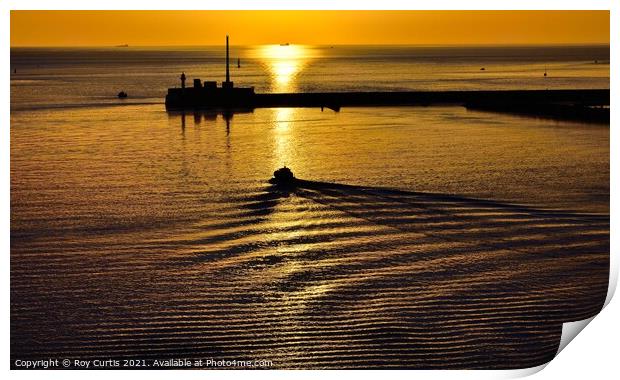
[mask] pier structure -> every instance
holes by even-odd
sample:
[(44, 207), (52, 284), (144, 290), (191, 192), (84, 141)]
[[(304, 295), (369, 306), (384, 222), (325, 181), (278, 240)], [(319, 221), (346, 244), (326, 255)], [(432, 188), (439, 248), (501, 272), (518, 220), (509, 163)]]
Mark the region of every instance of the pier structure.
[(255, 93), (254, 87), (242, 88), (235, 88), (233, 81), (230, 80), (229, 59), (229, 37), (227, 34), (226, 39), (226, 74), (225, 79), (218, 88), (216, 81), (203, 81), (197, 77), (193, 81), (193, 87), (185, 87), (185, 73), (181, 78), (181, 88), (169, 88), (166, 96), (165, 103), (167, 109), (207, 109), (230, 108), (237, 108), (243, 104), (252, 104)]
[(165, 103), (167, 110), (224, 110), (293, 107), (313, 107), (328, 108), (338, 112), (341, 107), (357, 107), (457, 105), (473, 109), (564, 119), (603, 122), (609, 122), (610, 89), (529, 90), (434, 91), (368, 92), (324, 92), (302, 93), (274, 93), (256, 94), (253, 87), (242, 88), (234, 87), (234, 83), (230, 80), (229, 59), (229, 37), (226, 35), (226, 77), (219, 88), (216, 81), (207, 81), (203, 82), (199, 79), (194, 79), (192, 88), (186, 88), (183, 74), (181, 88), (169, 88)]

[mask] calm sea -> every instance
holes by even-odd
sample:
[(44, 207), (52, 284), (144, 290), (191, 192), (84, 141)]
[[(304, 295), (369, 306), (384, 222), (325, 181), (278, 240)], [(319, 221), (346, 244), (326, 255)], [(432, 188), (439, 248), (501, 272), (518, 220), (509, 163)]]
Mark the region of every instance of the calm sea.
[[(599, 311), (606, 294), (609, 248), (609, 127), (471, 111), (458, 107), (343, 108), (340, 112), (316, 109), (259, 109), (226, 119), (216, 113), (168, 113), (162, 104), (167, 88), (179, 85), (179, 73), (205, 80), (224, 80), (222, 47), (164, 48), (129, 47), (89, 49), (11, 48), (11, 359), (54, 358), (201, 358), (273, 361), (274, 368), (512, 368), (538, 365), (552, 358), (559, 342), (560, 322), (588, 317)], [(257, 92), (325, 91), (609, 88), (609, 46), (466, 48), (279, 45), (231, 48), (231, 74), (236, 86), (255, 86)], [(272, 190), (265, 182), (282, 165), (290, 166), (298, 178), (322, 182), (285, 194)], [(115, 96), (122, 89), (130, 95), (122, 101)]]

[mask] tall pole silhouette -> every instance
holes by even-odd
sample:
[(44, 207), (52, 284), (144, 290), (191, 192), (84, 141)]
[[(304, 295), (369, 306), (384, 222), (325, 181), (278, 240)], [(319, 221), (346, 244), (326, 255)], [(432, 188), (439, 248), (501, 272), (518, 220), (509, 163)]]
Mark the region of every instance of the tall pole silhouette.
[(230, 82), (229, 67), (229, 37), (230, 36), (226, 35), (226, 82)]

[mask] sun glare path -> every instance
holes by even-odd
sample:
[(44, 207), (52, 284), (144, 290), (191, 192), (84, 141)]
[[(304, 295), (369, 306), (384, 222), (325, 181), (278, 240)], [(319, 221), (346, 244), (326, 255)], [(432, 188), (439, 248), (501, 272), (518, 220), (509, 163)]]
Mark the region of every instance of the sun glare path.
[(294, 45), (284, 44), (282, 45), (266, 45), (261, 47), (258, 52), (258, 56), (264, 61), (270, 73), (270, 78), (274, 92), (291, 92), (297, 89), (296, 77), (308, 63), (310, 59), (309, 49), (301, 45)]

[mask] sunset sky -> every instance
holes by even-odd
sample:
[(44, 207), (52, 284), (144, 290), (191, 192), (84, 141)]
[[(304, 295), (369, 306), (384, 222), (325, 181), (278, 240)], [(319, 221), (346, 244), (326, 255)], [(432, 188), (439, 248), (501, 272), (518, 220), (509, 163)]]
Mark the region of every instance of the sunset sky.
[(119, 44), (142, 45), (206, 45), (221, 44), (223, 34), (230, 34), (234, 45), (263, 44), (287, 42), (298, 44), (494, 44), (571, 44), (610, 43), (609, 11), (11, 11), (11, 46), (111, 46)]

